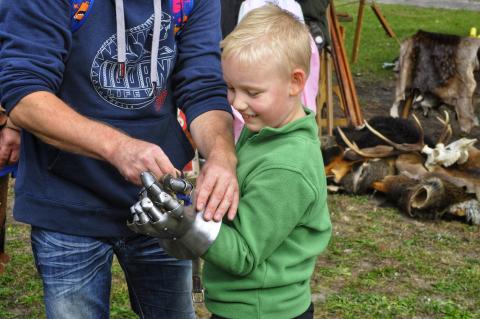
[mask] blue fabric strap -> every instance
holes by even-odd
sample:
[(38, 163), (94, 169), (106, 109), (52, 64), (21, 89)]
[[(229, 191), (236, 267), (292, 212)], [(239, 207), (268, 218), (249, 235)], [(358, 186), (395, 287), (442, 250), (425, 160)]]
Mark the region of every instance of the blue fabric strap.
[[(76, 32), (86, 21), (90, 13), (94, 3), (94, 0), (71, 0), (71, 31)], [(183, 26), (188, 19), (188, 17), (193, 8), (194, 4), (194, 0), (172, 0), (171, 2), (175, 28), (175, 32), (180, 31)]]
[(85, 22), (94, 4), (94, 0), (71, 0), (71, 31), (76, 32)]

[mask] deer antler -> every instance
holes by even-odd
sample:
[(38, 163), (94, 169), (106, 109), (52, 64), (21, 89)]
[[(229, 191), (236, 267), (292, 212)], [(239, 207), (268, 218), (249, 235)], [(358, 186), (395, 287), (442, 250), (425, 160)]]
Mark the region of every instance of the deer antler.
[[(376, 136), (389, 145), (378, 145), (374, 147), (364, 148), (360, 149), (355, 143), (350, 141), (340, 127), (337, 127), (340, 136), (347, 146), (355, 153), (366, 158), (382, 158), (395, 155), (399, 153), (422, 152), (425, 146), (424, 139), (424, 130), (419, 120), (415, 114), (411, 114), (419, 131), (419, 140), (415, 143), (395, 143), (374, 128), (365, 120), (364, 122), (367, 129)], [(437, 117), (437, 118), (444, 126), (441, 134), (439, 138), (439, 143), (448, 141), (452, 135), (452, 131), (450, 123), (450, 118), (448, 112), (445, 112), (445, 120)]]
[(401, 152), (420, 152), (424, 146), (424, 132), (419, 120), (413, 113), (412, 115), (419, 129), (420, 136), (418, 142), (413, 144), (409, 143), (403, 143), (399, 144), (392, 141), (379, 132), (371, 126), (365, 120), (365, 126), (375, 135), (390, 145), (395, 149)]
[(437, 116), (436, 118), (444, 125), (444, 127), (440, 135), (436, 144), (442, 143), (443, 144), (447, 144), (449, 141), (453, 133), (451, 127), (449, 113), (446, 111), (444, 111), (445, 115), (445, 120), (443, 120)]
[(392, 156), (394, 152), (394, 148), (390, 146), (382, 145), (378, 145), (374, 147), (360, 149), (355, 143), (350, 141), (340, 127), (337, 127), (338, 133), (339, 131), (340, 136), (345, 143), (352, 151), (361, 156), (367, 158), (380, 158)]

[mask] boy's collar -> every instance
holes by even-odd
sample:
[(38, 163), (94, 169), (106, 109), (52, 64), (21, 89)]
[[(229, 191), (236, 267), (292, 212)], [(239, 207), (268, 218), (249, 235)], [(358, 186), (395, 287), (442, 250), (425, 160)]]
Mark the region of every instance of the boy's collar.
[(270, 127), (264, 127), (259, 131), (255, 133), (250, 131), (250, 135), (248, 139), (253, 140), (268, 138), (274, 136), (276, 136), (290, 132), (297, 129), (300, 125), (304, 130), (303, 122), (308, 121), (310, 117), (314, 118), (315, 114), (311, 110), (304, 107), (304, 110), (306, 114), (305, 116), (280, 127), (276, 128)]

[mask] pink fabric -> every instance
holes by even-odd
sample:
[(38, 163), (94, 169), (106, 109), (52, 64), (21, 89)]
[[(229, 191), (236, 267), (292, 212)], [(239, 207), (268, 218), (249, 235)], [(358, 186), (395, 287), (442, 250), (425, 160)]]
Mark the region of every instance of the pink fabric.
[(320, 59), (318, 49), (312, 37), (310, 37), (310, 44), (312, 53), (310, 63), (310, 72), (305, 85), (304, 89), (302, 93), (302, 102), (304, 105), (315, 113), (316, 113), (316, 98), (318, 93), (318, 89), (320, 69)]
[(254, 9), (262, 6), (269, 3), (272, 3), (280, 7), (285, 10), (289, 11), (299, 18), (304, 23), (304, 18), (303, 13), (301, 7), (297, 1), (293, 0), (244, 0), (241, 5), (237, 22), (241, 20), (245, 14)]
[[(312, 37), (310, 37), (310, 43), (312, 54), (310, 64), (310, 73), (305, 85), (301, 98), (303, 105), (316, 113), (316, 98), (318, 93), (318, 89), (320, 66), (319, 52)], [(263, 0), (244, 0), (241, 6), (238, 21), (240, 21), (247, 12), (264, 5), (269, 2), (273, 2), (282, 8), (291, 12), (299, 18), (303, 23), (304, 21), (303, 13), (300, 6), (295, 0), (277, 0), (273, 1)], [(244, 124), (241, 114), (232, 107), (234, 118), (234, 130), (235, 142), (237, 141)]]
[(233, 123), (233, 130), (234, 134), (235, 142), (236, 143), (240, 135), (242, 129), (244, 125), (244, 121), (241, 115), (237, 110), (232, 107), (233, 114), (234, 118)]

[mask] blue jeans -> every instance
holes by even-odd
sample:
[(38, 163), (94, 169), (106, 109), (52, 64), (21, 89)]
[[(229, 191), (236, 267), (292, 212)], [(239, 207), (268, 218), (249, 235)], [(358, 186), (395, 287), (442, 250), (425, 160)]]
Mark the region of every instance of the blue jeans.
[(166, 254), (155, 239), (144, 236), (139, 236), (124, 238), (94, 238), (69, 235), (32, 227), (31, 240), (37, 269), (43, 281), (44, 295), (47, 318), (92, 319), (109, 318), (109, 304), (111, 284), (111, 269), (113, 254), (115, 254), (125, 274), (132, 308), (140, 318), (195, 318), (191, 294), (191, 261), (178, 260)]

